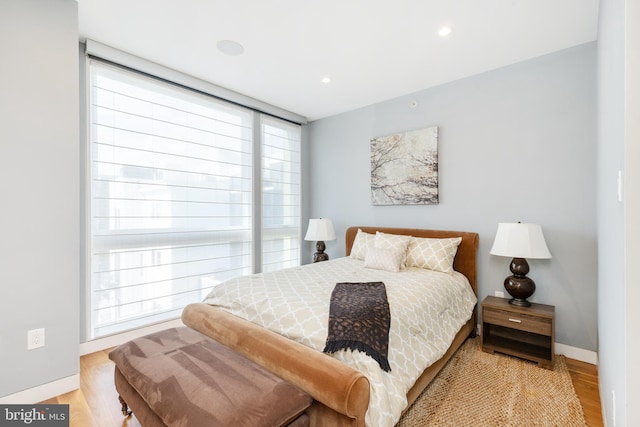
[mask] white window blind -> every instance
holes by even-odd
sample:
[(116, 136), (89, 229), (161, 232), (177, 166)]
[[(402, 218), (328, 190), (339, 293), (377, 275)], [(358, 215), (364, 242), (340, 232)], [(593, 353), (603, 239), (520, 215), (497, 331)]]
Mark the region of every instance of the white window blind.
[[(188, 303), (202, 300), (211, 287), (231, 277), (252, 273), (253, 169), (252, 111), (164, 82), (92, 60), (90, 67), (90, 105), (91, 317), (90, 336), (94, 338), (177, 317)], [(299, 225), (300, 220), (291, 218), (288, 206), (281, 220), (274, 220), (280, 228)], [(282, 248), (295, 245), (289, 239), (300, 240), (299, 232), (287, 236), (288, 241), (275, 245)], [(286, 170), (277, 169), (264, 176), (285, 178)], [(264, 162), (278, 166), (279, 154), (274, 154), (274, 162)], [(277, 184), (279, 190), (293, 184)]]
[(300, 126), (266, 116), (261, 119), (262, 131), (262, 204), (263, 220), (262, 247), (263, 271), (272, 271), (300, 265), (300, 246), (301, 188), (300, 167), (301, 131)]

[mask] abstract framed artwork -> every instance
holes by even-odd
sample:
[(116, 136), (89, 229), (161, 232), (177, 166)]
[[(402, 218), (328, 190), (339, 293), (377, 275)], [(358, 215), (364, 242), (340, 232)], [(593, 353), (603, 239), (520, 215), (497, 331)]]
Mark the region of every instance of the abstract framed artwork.
[(438, 183), (438, 127), (430, 127), (422, 129), (375, 138), (371, 140), (371, 199), (373, 205), (439, 204)]

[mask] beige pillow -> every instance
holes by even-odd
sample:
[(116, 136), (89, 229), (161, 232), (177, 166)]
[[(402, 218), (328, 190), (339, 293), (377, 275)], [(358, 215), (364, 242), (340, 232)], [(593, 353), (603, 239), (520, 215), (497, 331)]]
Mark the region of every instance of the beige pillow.
[(372, 247), (368, 251), (364, 261), (364, 267), (367, 268), (382, 270), (393, 272), (399, 272), (401, 263), (403, 258), (403, 253), (394, 249), (387, 249)]
[(398, 251), (402, 254), (402, 259), (400, 267), (403, 268), (406, 266), (406, 256), (407, 248), (411, 239), (411, 236), (389, 234), (377, 231), (375, 237), (375, 247), (385, 249), (392, 249)]
[(354, 240), (350, 254), (350, 258), (361, 260), (364, 260), (367, 254), (369, 248), (374, 246), (375, 235), (368, 233), (364, 232), (359, 228)]
[(446, 273), (453, 273), (453, 262), (459, 245), (462, 239), (461, 237), (436, 239), (434, 238), (422, 238), (412, 237), (408, 247), (406, 262), (407, 266), (414, 267), (423, 268)]

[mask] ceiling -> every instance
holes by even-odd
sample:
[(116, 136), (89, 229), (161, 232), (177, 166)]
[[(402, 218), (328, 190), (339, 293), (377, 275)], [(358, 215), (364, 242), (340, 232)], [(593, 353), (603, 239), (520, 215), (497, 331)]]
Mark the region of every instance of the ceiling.
[[(82, 40), (88, 38), (306, 117), (311, 121), (358, 108), (594, 40), (597, 36), (598, 0), (242, 0), (79, 0), (79, 31)], [(222, 53), (215, 46), (221, 40), (232, 40), (244, 46), (244, 54), (233, 56)], [(448, 37), (439, 37), (438, 32), (443, 25), (450, 25), (454, 30)], [(321, 83), (322, 77), (331, 77), (331, 84)]]

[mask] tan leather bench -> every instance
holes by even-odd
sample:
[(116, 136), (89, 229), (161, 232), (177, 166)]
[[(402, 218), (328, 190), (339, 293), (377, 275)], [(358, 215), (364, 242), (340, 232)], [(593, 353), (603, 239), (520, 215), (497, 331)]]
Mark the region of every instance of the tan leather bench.
[(275, 427), (280, 426), (301, 427), (310, 425), (305, 411), (312, 403), (312, 397), (225, 346), (188, 327), (180, 327), (157, 332), (128, 342), (113, 350), (108, 356), (115, 362), (115, 383), (125, 416), (130, 414), (129, 406), (144, 427), (157, 426), (228, 426)]

